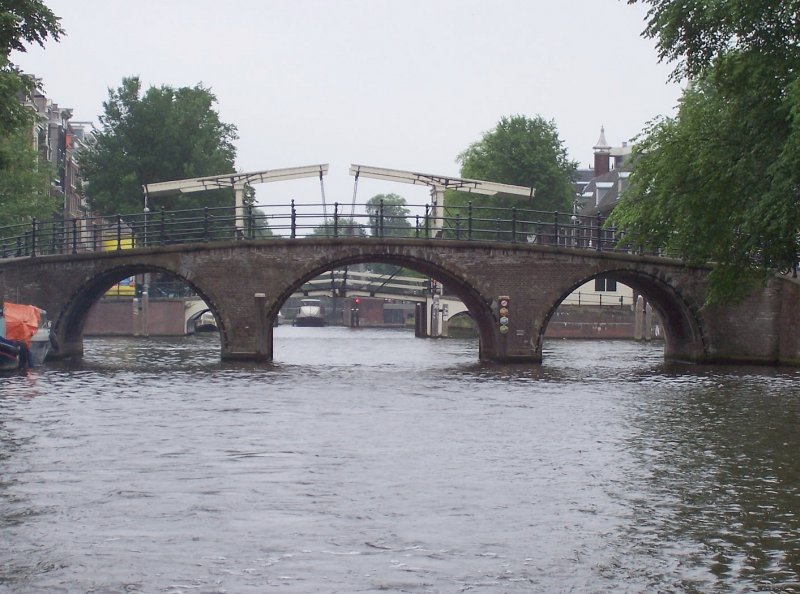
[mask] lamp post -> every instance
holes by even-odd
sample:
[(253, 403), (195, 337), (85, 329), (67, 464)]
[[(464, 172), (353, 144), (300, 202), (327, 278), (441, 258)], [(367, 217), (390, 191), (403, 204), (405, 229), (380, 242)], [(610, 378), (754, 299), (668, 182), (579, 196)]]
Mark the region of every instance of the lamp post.
[[(142, 276), (143, 280), (141, 303), (142, 313), (141, 318), (142, 334), (149, 337), (149, 272), (144, 272)], [(146, 191), (144, 194), (144, 243), (146, 247), (148, 243), (148, 214), (150, 210), (148, 206), (148, 195)]]
[(143, 215), (144, 225), (143, 242), (146, 247), (148, 243), (148, 214), (150, 210), (148, 206), (148, 195), (145, 191), (144, 196), (144, 204)]
[(578, 201), (578, 195), (573, 199), (573, 212), (571, 218), (570, 216), (573, 226), (573, 247), (578, 247), (578, 217), (577, 213)]

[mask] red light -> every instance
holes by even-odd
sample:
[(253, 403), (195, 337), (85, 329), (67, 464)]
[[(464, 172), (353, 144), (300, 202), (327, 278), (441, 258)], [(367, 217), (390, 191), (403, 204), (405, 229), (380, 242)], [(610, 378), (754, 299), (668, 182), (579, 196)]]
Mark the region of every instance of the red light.
[(355, 299), (355, 303), (356, 305), (360, 304), (360, 297), (356, 297)]

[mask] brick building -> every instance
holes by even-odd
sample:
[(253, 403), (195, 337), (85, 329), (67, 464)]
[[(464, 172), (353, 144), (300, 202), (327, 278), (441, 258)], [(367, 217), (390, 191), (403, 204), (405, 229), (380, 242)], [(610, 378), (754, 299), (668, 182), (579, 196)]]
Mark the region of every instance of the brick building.
[(81, 191), (80, 171), (78, 163), (78, 155), (91, 135), (91, 123), (73, 121), (73, 109), (61, 107), (42, 92), (39, 79), (35, 79), (37, 83), (36, 88), (32, 94), (20, 100), (36, 112), (36, 118), (29, 134), (30, 142), (43, 161), (51, 164), (56, 172), (51, 184), (50, 191), (52, 196), (59, 198), (63, 205), (62, 216), (66, 219), (79, 219), (85, 216), (86, 210), (85, 199)]

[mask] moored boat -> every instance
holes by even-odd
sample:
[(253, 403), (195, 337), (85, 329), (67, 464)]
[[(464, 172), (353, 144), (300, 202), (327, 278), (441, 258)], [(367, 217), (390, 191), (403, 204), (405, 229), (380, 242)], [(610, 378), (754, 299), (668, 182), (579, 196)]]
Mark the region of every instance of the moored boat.
[(46, 318), (46, 312), (35, 306), (6, 302), (0, 305), (0, 371), (14, 371), (42, 365), (47, 355), (50, 345), (50, 325)]
[(318, 327), (325, 326), (324, 310), (319, 299), (301, 299), (301, 305), (293, 322), (293, 326), (304, 327)]
[(202, 313), (195, 323), (195, 332), (216, 332), (219, 330), (216, 319), (211, 311), (207, 311)]

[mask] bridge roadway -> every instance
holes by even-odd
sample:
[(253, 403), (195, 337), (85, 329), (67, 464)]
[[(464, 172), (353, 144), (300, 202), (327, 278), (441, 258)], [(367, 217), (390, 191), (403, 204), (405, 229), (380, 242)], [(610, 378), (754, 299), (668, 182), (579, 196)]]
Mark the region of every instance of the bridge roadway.
[[(291, 239), (275, 238), (144, 247), (114, 251), (0, 259), (0, 298), (34, 304), (46, 310), (52, 322), (53, 356), (60, 357), (80, 356), (83, 351), (82, 330), (90, 308), (110, 286), (127, 277), (144, 272), (173, 274), (193, 287), (214, 313), (219, 324), (222, 359), (270, 360), (273, 356), (272, 321), (285, 301), (306, 282), (330, 270), (365, 262), (381, 262), (406, 267), (441, 281), (464, 303), (479, 328), (481, 360), (508, 362), (541, 362), (544, 329), (561, 301), (575, 289), (598, 275), (606, 275), (642, 293), (660, 316), (665, 330), (665, 358), (669, 360), (711, 363), (800, 364), (800, 287), (788, 279), (776, 277), (741, 303), (704, 307), (709, 267), (691, 267), (671, 259), (538, 244), (422, 239), (340, 237)], [(499, 297), (508, 298), (506, 333), (501, 323)]]

